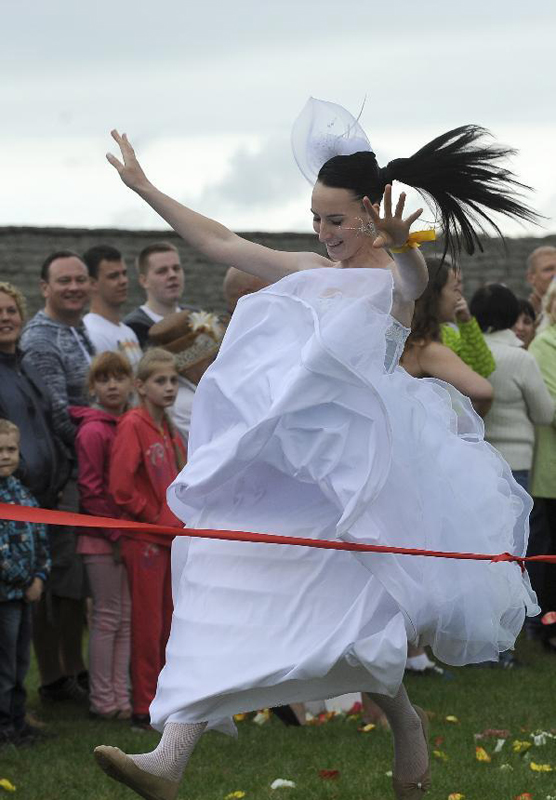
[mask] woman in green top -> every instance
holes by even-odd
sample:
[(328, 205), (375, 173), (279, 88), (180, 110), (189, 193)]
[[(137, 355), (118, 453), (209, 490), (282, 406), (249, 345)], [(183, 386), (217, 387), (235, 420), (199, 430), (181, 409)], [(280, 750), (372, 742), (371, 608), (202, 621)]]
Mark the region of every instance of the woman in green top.
[(454, 271), (456, 276), (457, 286), (461, 295), (455, 305), (452, 318), (442, 324), (441, 329), (441, 340), (443, 344), (451, 349), (466, 364), (475, 372), (484, 378), (488, 378), (496, 368), (495, 360), (486, 342), (480, 327), (476, 319), (470, 312), (466, 301), (463, 295), (463, 291), (461, 270), (458, 266)]

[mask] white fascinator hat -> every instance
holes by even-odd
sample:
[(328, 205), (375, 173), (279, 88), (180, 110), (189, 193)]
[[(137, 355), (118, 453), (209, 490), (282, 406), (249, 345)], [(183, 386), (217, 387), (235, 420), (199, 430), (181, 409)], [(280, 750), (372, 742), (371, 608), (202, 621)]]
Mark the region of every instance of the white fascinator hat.
[(331, 158), (337, 155), (349, 155), (362, 151), (374, 151), (363, 129), (355, 117), (340, 105), (310, 97), (293, 126), (291, 136), (292, 147), (295, 160), (304, 177), (313, 185), (322, 166)]

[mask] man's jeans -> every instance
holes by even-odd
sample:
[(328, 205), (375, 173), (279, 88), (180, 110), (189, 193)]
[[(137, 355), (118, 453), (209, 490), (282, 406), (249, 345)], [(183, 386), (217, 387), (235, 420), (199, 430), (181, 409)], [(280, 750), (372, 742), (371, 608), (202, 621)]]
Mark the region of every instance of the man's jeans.
[(25, 703), (26, 695), (24, 683), (30, 663), (31, 623), (31, 606), (22, 600), (0, 601), (0, 739), (10, 737), (25, 725)]

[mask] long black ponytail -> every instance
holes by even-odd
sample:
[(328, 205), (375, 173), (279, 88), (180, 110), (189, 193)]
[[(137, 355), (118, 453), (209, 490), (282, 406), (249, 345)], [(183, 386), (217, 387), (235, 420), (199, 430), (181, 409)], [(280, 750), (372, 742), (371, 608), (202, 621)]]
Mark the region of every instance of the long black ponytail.
[(539, 215), (520, 200), (522, 193), (532, 189), (518, 181), (513, 173), (501, 163), (517, 152), (510, 148), (478, 141), (491, 134), (485, 129), (475, 125), (465, 125), (440, 135), (408, 158), (395, 159), (382, 168), (378, 166), (374, 152), (360, 152), (346, 156), (335, 156), (323, 165), (317, 178), (323, 185), (349, 189), (360, 199), (367, 195), (372, 202), (379, 202), (387, 184), (397, 180), (416, 189), (427, 201), (431, 201), (442, 227), (444, 239), (444, 257), (448, 251), (455, 256), (463, 249), (469, 254), (483, 250), (479, 235), (487, 233), (489, 226), (502, 238), (501, 230), (487, 212), (491, 211), (516, 219), (538, 223)]

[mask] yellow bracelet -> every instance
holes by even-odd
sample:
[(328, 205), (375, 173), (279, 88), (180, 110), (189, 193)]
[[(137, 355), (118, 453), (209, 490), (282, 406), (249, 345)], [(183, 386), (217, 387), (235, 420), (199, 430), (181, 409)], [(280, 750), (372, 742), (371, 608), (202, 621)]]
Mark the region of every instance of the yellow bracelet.
[(389, 250), (393, 253), (405, 253), (412, 249), (419, 248), (422, 242), (435, 241), (436, 237), (435, 230), (433, 229), (427, 230), (417, 231), (413, 233), (410, 233), (406, 243), (400, 247), (395, 248), (390, 246)]

